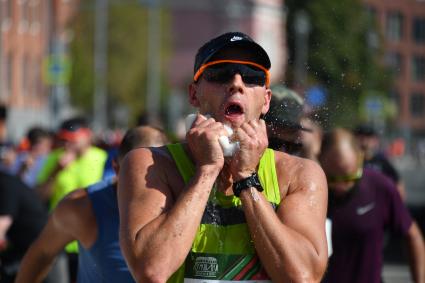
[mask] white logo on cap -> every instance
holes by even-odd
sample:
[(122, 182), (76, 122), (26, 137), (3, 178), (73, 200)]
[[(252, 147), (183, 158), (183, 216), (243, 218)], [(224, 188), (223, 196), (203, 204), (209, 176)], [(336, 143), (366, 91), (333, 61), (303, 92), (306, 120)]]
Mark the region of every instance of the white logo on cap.
[(239, 36), (233, 36), (230, 40), (231, 42), (236, 41), (244, 39), (243, 38)]

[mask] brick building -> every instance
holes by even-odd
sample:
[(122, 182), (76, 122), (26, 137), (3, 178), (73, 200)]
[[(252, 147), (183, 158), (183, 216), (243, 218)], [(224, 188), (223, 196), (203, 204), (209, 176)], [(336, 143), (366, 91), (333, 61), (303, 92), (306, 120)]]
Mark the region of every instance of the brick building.
[(49, 120), (50, 111), (49, 106), (49, 95), (50, 91), (42, 77), (43, 69), (46, 59), (52, 48), (60, 43), (66, 44), (66, 26), (73, 13), (77, 1), (73, 0), (0, 0), (0, 88), (0, 102), (9, 106), (8, 128), (12, 139), (19, 139), (28, 127), (38, 124), (46, 125)]
[(387, 63), (392, 69), (396, 78), (391, 96), (395, 101), (398, 108), (398, 126), (402, 129), (406, 129), (414, 134), (425, 134), (425, 1), (421, 0), (365, 0), (367, 8), (376, 19), (380, 26), (384, 37), (386, 54), (385, 59)]

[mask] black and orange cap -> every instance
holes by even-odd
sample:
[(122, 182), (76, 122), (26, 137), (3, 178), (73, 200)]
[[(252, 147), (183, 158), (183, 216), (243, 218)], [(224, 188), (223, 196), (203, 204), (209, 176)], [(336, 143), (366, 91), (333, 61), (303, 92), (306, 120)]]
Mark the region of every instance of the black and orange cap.
[[(200, 47), (196, 55), (195, 59), (194, 70), (194, 74), (196, 74), (200, 68), (211, 60), (217, 53), (225, 48), (232, 47), (240, 47), (247, 48), (253, 51), (254, 57), (251, 61), (262, 66), (266, 69), (269, 70), (271, 66), (271, 62), (267, 53), (264, 49), (249, 36), (241, 32), (228, 32), (210, 40)], [(239, 60), (244, 58), (233, 58), (231, 59)]]

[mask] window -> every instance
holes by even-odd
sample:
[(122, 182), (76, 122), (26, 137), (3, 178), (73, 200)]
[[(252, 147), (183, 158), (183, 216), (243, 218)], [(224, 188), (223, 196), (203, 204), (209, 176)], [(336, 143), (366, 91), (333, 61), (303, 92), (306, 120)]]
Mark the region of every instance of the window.
[(412, 30), (413, 34), (413, 38), (416, 43), (421, 44), (425, 44), (425, 18), (414, 18), (413, 21), (413, 28)]
[(10, 27), (12, 18), (13, 10), (12, 12), (13, 7), (12, 0), (0, 0), (0, 19), (2, 19), (1, 22), (1, 27), (3, 30), (7, 30)]
[(0, 96), (1, 99), (5, 99), (9, 97), (11, 95), (12, 89), (11, 91), (12, 85), (12, 69), (13, 67), (12, 56), (10, 53), (4, 57), (2, 61), (2, 66), (3, 86), (2, 84), (3, 90)]
[(31, 2), (30, 0), (29, 6), (30, 12), (29, 10), (30, 24), (30, 29), (33, 34), (35, 34), (39, 32), (40, 28), (40, 6), (41, 6), (38, 0), (32, 0)]
[(425, 97), (423, 93), (413, 93), (410, 98), (410, 110), (412, 117), (420, 117), (424, 116), (425, 112)]
[(414, 56), (412, 59), (412, 79), (415, 81), (425, 81), (425, 57), (421, 56)]
[(397, 52), (391, 52), (386, 54), (386, 63), (387, 65), (395, 76), (399, 76), (402, 74), (403, 70), (403, 62), (401, 54)]
[(403, 30), (402, 32), (403, 26), (403, 17), (400, 12), (392, 12), (388, 14), (386, 21), (386, 36), (387, 40), (397, 42), (401, 40), (403, 36)]
[(28, 86), (29, 70), (28, 61), (27, 57), (23, 57), (21, 60), (21, 67), (20, 86), (20, 94), (22, 97), (26, 97), (28, 92)]

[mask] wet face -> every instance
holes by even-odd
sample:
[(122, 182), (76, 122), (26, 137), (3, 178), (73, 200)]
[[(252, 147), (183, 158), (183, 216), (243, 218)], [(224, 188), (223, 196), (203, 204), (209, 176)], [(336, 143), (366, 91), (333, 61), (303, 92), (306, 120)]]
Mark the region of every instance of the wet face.
[[(205, 114), (209, 114), (217, 120), (230, 125), (234, 128), (240, 127), (245, 122), (253, 119), (257, 119), (268, 111), (271, 95), (270, 89), (265, 86), (252, 81), (244, 72), (245, 65), (241, 67), (242, 72), (236, 72), (226, 73), (217, 69), (228, 67), (223, 64), (223, 66), (216, 65), (214, 66), (220, 74), (226, 74), (228, 77), (225, 82), (218, 82), (212, 81), (206, 75), (202, 75), (196, 83), (191, 84), (189, 93), (190, 103), (199, 109), (200, 113)], [(250, 54), (244, 54), (244, 50), (236, 49), (230, 49), (217, 55), (213, 60), (224, 59), (228, 59), (252, 61)], [(237, 70), (239, 66), (234, 66)]]

